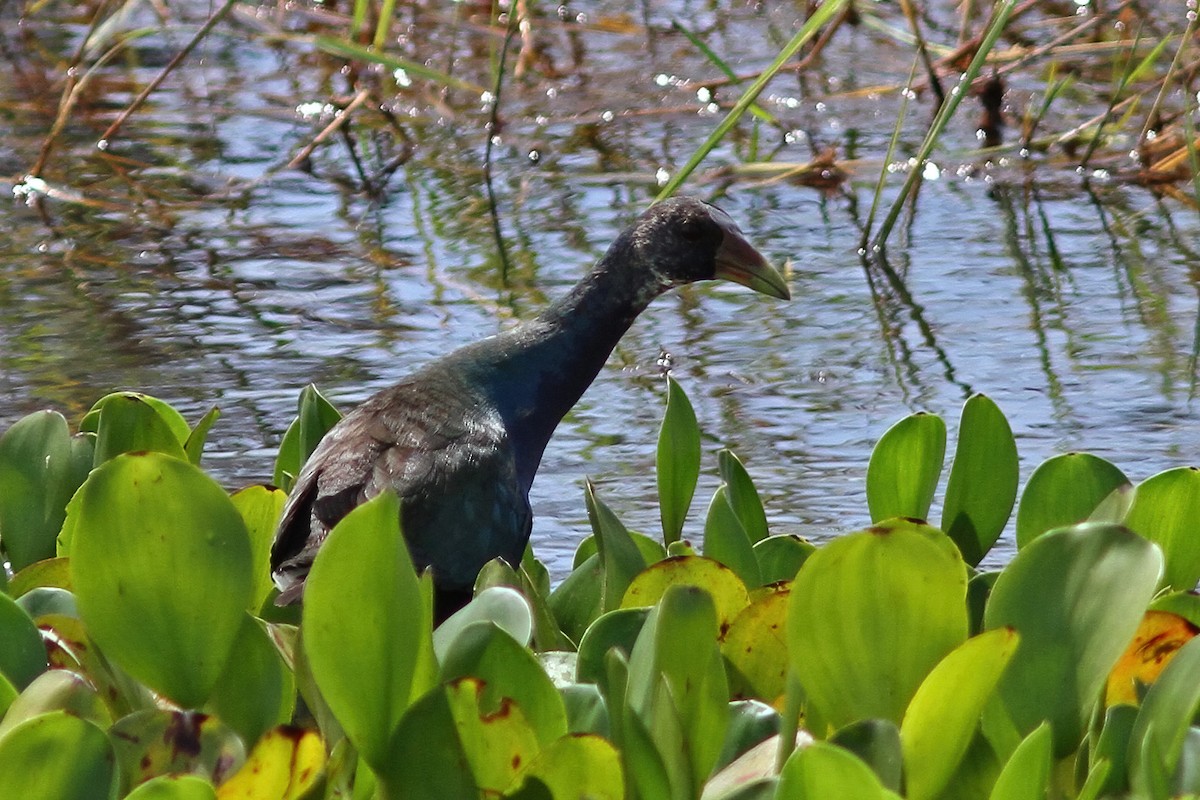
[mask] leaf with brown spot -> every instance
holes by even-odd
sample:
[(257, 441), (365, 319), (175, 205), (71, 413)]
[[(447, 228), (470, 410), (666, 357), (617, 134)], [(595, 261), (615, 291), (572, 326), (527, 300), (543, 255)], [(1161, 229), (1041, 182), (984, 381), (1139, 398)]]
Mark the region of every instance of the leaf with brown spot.
[(232, 730), (215, 717), (195, 712), (148, 710), (131, 714), (117, 721), (109, 730), (121, 772), (131, 785), (136, 785), (159, 775), (188, 773), (203, 776), (218, 785), (236, 771), (245, 759), (243, 743)]
[(496, 797), (514, 781), (521, 766), (529, 763), (540, 750), (536, 735), (519, 706), (507, 698), (489, 712), (483, 682), (474, 678), (460, 678), (434, 688), (408, 708), (388, 749), (392, 757), (379, 777), (382, 784), (397, 795), (411, 799), (478, 796), (479, 792)]
[(531, 760), (506, 793), (508, 797), (524, 797), (521, 790), (528, 789), (531, 796), (537, 796), (532, 787), (545, 788), (553, 798), (586, 797), (595, 800), (620, 800), (625, 797), (625, 784), (620, 755), (612, 744), (602, 737), (592, 734), (570, 734), (557, 740)]
[(314, 785), (324, 772), (325, 764), (324, 743), (315, 731), (286, 726), (279, 726), (267, 732), (254, 747), (242, 768), (219, 787), (217, 794), (218, 800), (294, 800), (302, 796)]
[(704, 589), (712, 596), (717, 612), (718, 626), (726, 626), (750, 602), (746, 586), (733, 571), (713, 560), (698, 556), (676, 556), (656, 563), (639, 574), (630, 585), (621, 601), (621, 608), (646, 607), (656, 605), (670, 587), (678, 585), (696, 586)]
[(759, 699), (781, 709), (786, 682), (788, 664), (786, 630), (789, 590), (784, 588), (760, 595), (736, 616), (722, 638), (721, 651), (726, 660), (731, 696), (735, 699)]
[(1180, 648), (1194, 637), (1200, 629), (1181, 616), (1168, 612), (1151, 610), (1146, 612), (1132, 640), (1110, 673), (1105, 687), (1105, 704), (1109, 706), (1124, 703), (1135, 705), (1139, 703), (1139, 685), (1146, 686), (1153, 684), (1163, 670)]

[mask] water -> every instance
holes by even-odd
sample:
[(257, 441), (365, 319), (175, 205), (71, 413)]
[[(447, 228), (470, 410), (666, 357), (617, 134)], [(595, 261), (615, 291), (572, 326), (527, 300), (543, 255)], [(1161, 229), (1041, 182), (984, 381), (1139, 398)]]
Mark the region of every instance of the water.
[[(187, 38), (179, 31), (140, 40), (131, 58), (103, 70), (40, 176), (92, 203), (49, 201), (44, 212), (14, 200), (0, 235), (0, 428), (46, 405), (77, 419), (102, 393), (133, 387), (169, 400), (194, 421), (212, 404), (223, 409), (204, 463), (228, 488), (266, 480), (301, 386), (313, 381), (344, 409), (438, 354), (511, 325), (566, 290), (652, 197), (654, 174), (681, 165), (718, 120), (687, 81), (717, 74), (668, 24), (683, 17), (741, 72), (767, 62), (793, 29), (790, 6), (759, 13), (678, 2), (639, 17), (617, 3), (588, 8), (589, 29), (545, 19), (537, 29), (557, 72), (505, 84), (493, 168), (500, 227), (510, 264), (503, 273), (481, 180), (487, 110), (472, 94), (382, 90), (397, 125), (367, 113), (353, 130), (355, 155), (380, 191), (366, 191), (347, 144), (336, 136), (313, 153), (311, 175), (283, 167), (333, 117), (310, 113), (335, 94), (353, 94), (334, 64), (300, 43), (268, 46), (241, 17), (200, 47), (188, 68), (171, 77), (101, 155), (93, 147), (104, 127)], [(793, 301), (784, 304), (731, 285), (693, 287), (662, 298), (638, 321), (551, 443), (533, 491), (535, 547), (560, 578), (587, 527), (581, 487), (586, 475), (629, 526), (656, 534), (653, 453), (664, 400), (663, 361), (689, 393), (705, 435), (705, 467), (689, 530), (698, 539), (721, 445), (736, 450), (759, 485), (773, 530), (821, 539), (868, 522), (862, 484), (871, 447), (888, 425), (914, 409), (942, 413), (953, 430), (964, 398), (981, 390), (1001, 404), (1017, 436), (1024, 482), (1037, 464), (1055, 453), (1084, 448), (1110, 459), (1135, 480), (1200, 459), (1196, 410), (1199, 217), (1194, 210), (1116, 179), (1090, 182), (1052, 163), (976, 164), (969, 110), (947, 136), (948, 153), (889, 243), (887, 271), (863, 265), (855, 251), (901, 98), (882, 89), (907, 75), (909, 53), (861, 28), (838, 35), (825, 59), (808, 73), (776, 80), (762, 102), (794, 135), (761, 129), (758, 155), (806, 162), (814, 145), (837, 145), (842, 157), (859, 159), (844, 193), (827, 194), (783, 181), (698, 179), (687, 190), (719, 202), (775, 263), (791, 260)], [(70, 54), (84, 27), (12, 21), (0, 10), (9, 69), (0, 75), (0, 173), (17, 186), (33, 164), (53, 115), (61, 71), (32, 44)], [(456, 10), (403, 8), (413, 28), (405, 53), (438, 52), (433, 66), (485, 83), (496, 37), (455, 17)], [(742, 163), (753, 148), (748, 126), (710, 157), (709, 166)], [(916, 151), (929, 109), (917, 100), (901, 142), (901, 159)], [(1057, 108), (1060, 131), (1094, 111), (1078, 103)], [(1034, 89), (1017, 78), (1009, 100), (1018, 114)], [(412, 153), (384, 182), (384, 165)], [(1011, 530), (995, 558), (1011, 554)]]

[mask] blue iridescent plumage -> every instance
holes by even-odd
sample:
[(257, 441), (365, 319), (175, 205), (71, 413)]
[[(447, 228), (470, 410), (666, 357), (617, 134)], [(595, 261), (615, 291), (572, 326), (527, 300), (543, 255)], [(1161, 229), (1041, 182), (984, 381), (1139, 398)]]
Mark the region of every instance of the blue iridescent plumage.
[(620, 235), (597, 264), (569, 293), (533, 319), (506, 332), (466, 346), (418, 370), (348, 413), (323, 439), (301, 471), (285, 507), (272, 549), (271, 563), (281, 605), (300, 599), (309, 568), (329, 530), (356, 505), (389, 488), (402, 499), (402, 525), (415, 565), (433, 570), (438, 616), (443, 617), (467, 600), (479, 569), (497, 555), (516, 565), (528, 541), (532, 520), (528, 494), (544, 450), (557, 424), (587, 389), (626, 330), (653, 299), (669, 289), (694, 281), (724, 278), (784, 300), (790, 296), (782, 277), (762, 258), (723, 211), (697, 200), (679, 197), (656, 204)]

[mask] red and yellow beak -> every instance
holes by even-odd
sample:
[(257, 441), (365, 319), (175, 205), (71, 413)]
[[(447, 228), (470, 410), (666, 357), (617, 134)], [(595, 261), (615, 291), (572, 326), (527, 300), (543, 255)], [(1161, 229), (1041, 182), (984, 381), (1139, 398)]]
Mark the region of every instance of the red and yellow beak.
[(760, 293), (784, 300), (790, 300), (791, 296), (783, 275), (773, 267), (749, 242), (733, 220), (718, 209), (712, 208), (713, 216), (724, 232), (724, 240), (717, 251), (715, 277), (742, 285)]

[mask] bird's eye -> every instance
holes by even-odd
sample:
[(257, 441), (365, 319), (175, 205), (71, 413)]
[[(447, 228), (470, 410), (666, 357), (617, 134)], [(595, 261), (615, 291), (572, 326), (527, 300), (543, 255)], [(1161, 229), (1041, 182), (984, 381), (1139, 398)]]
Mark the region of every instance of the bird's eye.
[(692, 219), (684, 221), (680, 228), (680, 235), (685, 239), (689, 241), (695, 241), (700, 239), (703, 234), (703, 227), (699, 221)]

